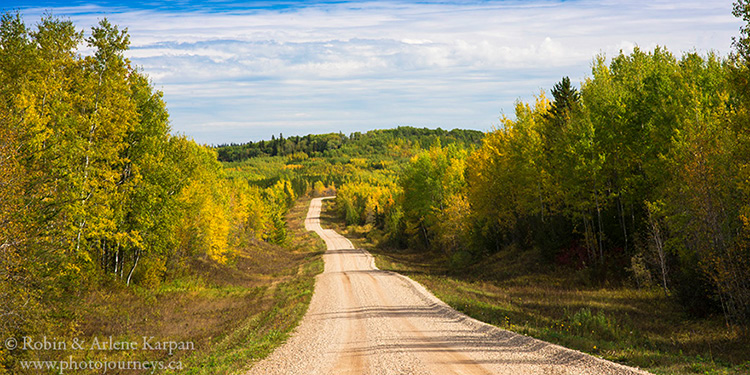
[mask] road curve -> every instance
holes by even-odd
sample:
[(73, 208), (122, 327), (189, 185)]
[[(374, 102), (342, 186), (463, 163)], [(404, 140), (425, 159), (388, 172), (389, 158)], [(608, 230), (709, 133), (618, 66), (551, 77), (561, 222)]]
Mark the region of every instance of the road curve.
[(366, 251), (354, 248), (350, 241), (332, 230), (321, 228), (319, 218), (322, 198), (312, 199), (305, 225), (306, 229), (314, 231), (326, 242), (328, 249), (324, 256), (325, 271), (317, 277), (314, 293), (307, 313), (290, 339), (264, 360), (256, 364), (247, 374), (522, 374), (648, 374), (643, 371), (613, 363), (579, 352), (511, 332), (477, 321), (454, 310), (435, 297), (419, 284), (402, 275), (377, 269), (372, 256)]

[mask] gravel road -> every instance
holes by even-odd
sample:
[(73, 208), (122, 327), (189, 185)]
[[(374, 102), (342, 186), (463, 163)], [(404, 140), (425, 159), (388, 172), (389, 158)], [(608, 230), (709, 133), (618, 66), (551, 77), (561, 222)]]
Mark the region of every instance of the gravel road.
[(511, 332), (477, 321), (454, 310), (435, 297), (419, 284), (402, 275), (377, 269), (372, 256), (366, 251), (354, 248), (349, 240), (332, 230), (321, 228), (319, 220), (322, 198), (312, 199), (306, 222), (306, 229), (317, 232), (325, 241), (329, 250), (324, 254), (325, 270), (318, 278), (308, 312), (290, 339), (267, 358), (254, 366), (248, 374), (503, 374), (648, 374), (643, 371), (613, 363), (585, 354)]

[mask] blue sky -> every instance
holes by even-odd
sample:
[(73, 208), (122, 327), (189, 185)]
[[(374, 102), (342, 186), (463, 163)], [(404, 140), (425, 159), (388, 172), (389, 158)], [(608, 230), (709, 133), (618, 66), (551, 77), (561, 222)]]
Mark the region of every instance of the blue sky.
[[(677, 55), (687, 51), (728, 53), (741, 22), (731, 16), (732, 0), (637, 1), (518, 1), (274, 1), (252, 2), (184, 0), (124, 2), (108, 1), (0, 0), (0, 8), (20, 8), (27, 23), (34, 24), (45, 11), (69, 19), (86, 31), (102, 17), (129, 29), (132, 44), (127, 56), (150, 76), (156, 88), (164, 91), (174, 131), (186, 134), (200, 142), (213, 144), (268, 139), (273, 134), (296, 135), (341, 131), (345, 133), (403, 125), (490, 130), (503, 114), (512, 117), (515, 100), (529, 100), (567, 75), (578, 84), (588, 75), (593, 57), (601, 53), (610, 57), (638, 46), (647, 50), (661, 44)], [(81, 53), (91, 53), (82, 45)]]

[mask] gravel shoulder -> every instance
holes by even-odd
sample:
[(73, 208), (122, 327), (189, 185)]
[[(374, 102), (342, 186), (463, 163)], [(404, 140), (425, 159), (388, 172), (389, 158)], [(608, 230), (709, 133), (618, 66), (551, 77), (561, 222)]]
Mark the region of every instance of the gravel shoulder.
[(354, 248), (350, 241), (332, 230), (321, 228), (319, 220), (322, 198), (312, 199), (305, 225), (306, 229), (316, 232), (326, 243), (328, 250), (324, 256), (325, 270), (318, 278), (308, 312), (291, 338), (267, 358), (254, 366), (248, 374), (525, 374), (648, 374), (643, 371), (603, 360), (586, 354), (508, 331), (480, 322), (454, 310), (435, 297), (419, 284), (400, 274), (376, 269), (372, 255), (363, 250)]

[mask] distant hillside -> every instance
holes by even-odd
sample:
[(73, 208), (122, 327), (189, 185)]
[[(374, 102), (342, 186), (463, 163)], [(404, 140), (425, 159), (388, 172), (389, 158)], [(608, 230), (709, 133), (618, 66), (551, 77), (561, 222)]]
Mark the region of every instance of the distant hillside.
[(284, 138), (282, 133), (278, 137), (272, 136), (271, 140), (265, 140), (240, 144), (225, 144), (217, 146), (218, 157), (220, 161), (228, 162), (233, 161), (240, 161), (250, 158), (264, 156), (284, 156), (296, 153), (304, 153), (311, 157), (318, 156), (339, 156), (343, 155), (356, 156), (379, 154), (388, 154), (389, 147), (394, 145), (407, 146), (411, 148), (426, 148), (438, 142), (443, 145), (458, 143), (464, 146), (479, 145), (484, 136), (483, 132), (475, 130), (458, 129), (448, 130), (440, 129), (417, 128), (406, 126), (401, 126), (393, 129), (372, 130), (365, 133), (355, 132), (347, 136), (342, 133), (334, 133), (300, 136), (295, 136)]

